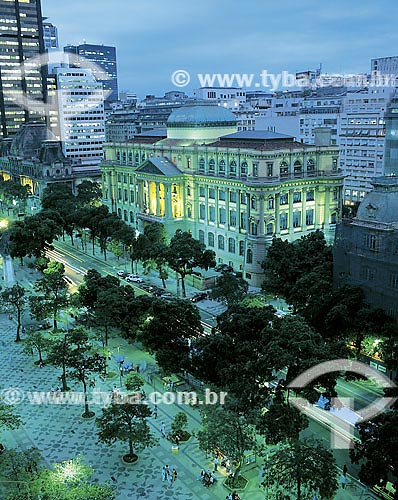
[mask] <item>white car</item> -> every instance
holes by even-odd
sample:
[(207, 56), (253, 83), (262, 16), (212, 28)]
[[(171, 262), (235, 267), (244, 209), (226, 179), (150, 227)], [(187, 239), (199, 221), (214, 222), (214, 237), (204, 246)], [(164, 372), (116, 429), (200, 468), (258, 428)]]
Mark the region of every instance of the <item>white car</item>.
[(136, 275), (129, 275), (125, 278), (127, 282), (138, 283), (143, 283), (144, 281), (143, 279)]
[(119, 270), (116, 272), (117, 276), (122, 277), (124, 277), (128, 274), (125, 271)]

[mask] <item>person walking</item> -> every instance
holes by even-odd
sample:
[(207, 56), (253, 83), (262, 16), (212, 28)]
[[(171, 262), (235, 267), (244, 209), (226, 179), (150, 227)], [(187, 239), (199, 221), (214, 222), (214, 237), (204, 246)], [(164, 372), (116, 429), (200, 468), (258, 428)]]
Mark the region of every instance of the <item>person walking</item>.
[(174, 483), (176, 481), (177, 477), (177, 472), (175, 468), (173, 468), (172, 473), (172, 482)]
[(340, 479), (342, 489), (345, 489), (346, 485), (347, 485), (348, 481), (347, 477), (343, 474)]
[(170, 486), (172, 483), (172, 473), (168, 467), (169, 466), (165, 466), (167, 467), (167, 481)]
[(161, 433), (163, 438), (167, 437), (166, 436), (166, 428), (164, 423), (162, 421), (161, 428)]
[(166, 468), (164, 465), (162, 468), (162, 482), (166, 480), (167, 476)]
[(344, 464), (343, 471), (343, 475), (346, 476), (347, 476), (348, 469), (346, 464)]
[(218, 457), (215, 457), (213, 461), (214, 467), (213, 473), (214, 471), (215, 473), (218, 469), (219, 461)]
[(155, 419), (157, 419), (158, 415), (158, 409), (157, 405), (154, 405), (153, 411), (152, 413)]

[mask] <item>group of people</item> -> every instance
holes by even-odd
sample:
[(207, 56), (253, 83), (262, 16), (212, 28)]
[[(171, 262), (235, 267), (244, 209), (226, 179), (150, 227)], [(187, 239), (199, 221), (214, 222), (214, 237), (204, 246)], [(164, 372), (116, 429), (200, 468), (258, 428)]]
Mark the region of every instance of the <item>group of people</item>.
[(240, 497), (236, 491), (233, 492), (226, 496), (226, 500), (240, 500)]
[(176, 481), (177, 477), (177, 472), (175, 468), (174, 467), (171, 471), (168, 465), (166, 465), (162, 467), (162, 481), (167, 481), (169, 485), (171, 485)]
[(218, 479), (214, 476), (212, 474), (210, 471), (202, 469), (200, 475), (199, 479), (201, 480), (204, 486), (209, 487), (213, 485), (217, 480)]

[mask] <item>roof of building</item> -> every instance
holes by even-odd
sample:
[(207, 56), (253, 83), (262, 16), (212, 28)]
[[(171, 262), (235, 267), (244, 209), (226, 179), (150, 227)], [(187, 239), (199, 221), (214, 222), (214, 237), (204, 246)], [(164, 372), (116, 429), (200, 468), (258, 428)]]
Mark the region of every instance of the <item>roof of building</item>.
[(274, 132), (266, 130), (255, 130), (251, 131), (245, 130), (247, 131), (239, 131), (228, 135), (222, 136), (221, 140), (253, 140), (258, 141), (279, 140), (294, 139), (294, 136), (287, 135)]
[(306, 149), (313, 148), (314, 146), (295, 141), (290, 139), (280, 140), (270, 140), (262, 142), (246, 140), (238, 140), (234, 141), (228, 140), (224, 140), (224, 138), (221, 138), (217, 141), (206, 145), (209, 147), (226, 148), (231, 148), (250, 149), (260, 151), (271, 150), (292, 149)]
[(183, 172), (179, 170), (177, 166), (171, 161), (166, 157), (158, 157), (154, 158), (149, 158), (142, 166), (137, 169), (137, 172), (150, 173), (149, 174), (170, 176), (183, 175)]
[(173, 111), (170, 115), (167, 121), (167, 127), (186, 127), (215, 126), (236, 125), (236, 117), (229, 109), (213, 104), (200, 104), (198, 105), (193, 105), (183, 106)]
[(140, 137), (144, 137), (153, 138), (151, 137), (160, 138), (158, 137), (163, 138), (167, 137), (167, 131), (164, 127), (159, 129), (154, 129), (139, 133), (140, 134), (135, 134), (134, 138), (135, 137), (140, 138)]
[(53, 133), (49, 130), (44, 122), (29, 122), (21, 127), (13, 139), (10, 151), (10, 155), (20, 157), (27, 159), (38, 157), (43, 141), (50, 140), (57, 140)]
[(376, 178), (372, 184), (374, 185), (374, 189), (370, 192), (366, 194), (358, 209), (357, 216), (357, 220), (362, 220), (370, 222), (374, 221), (376, 222), (391, 223), (398, 222), (398, 177), (382, 177)]

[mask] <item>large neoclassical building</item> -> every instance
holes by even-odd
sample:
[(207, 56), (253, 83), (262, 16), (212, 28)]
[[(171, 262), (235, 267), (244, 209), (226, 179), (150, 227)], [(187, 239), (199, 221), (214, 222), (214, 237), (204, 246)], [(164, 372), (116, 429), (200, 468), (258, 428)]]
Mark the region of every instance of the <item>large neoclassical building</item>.
[(147, 222), (156, 221), (163, 223), (171, 236), (178, 229), (191, 231), (194, 236), (216, 252), (218, 262), (230, 264), (246, 278), (252, 286), (260, 286), (263, 279), (261, 264), (265, 259), (267, 246), (271, 244), (273, 236), (294, 240), (316, 229), (322, 229), (329, 241), (333, 241), (335, 225), (341, 213), (342, 187), (342, 175), (337, 171), (338, 150), (328, 145), (328, 129), (318, 129), (317, 145), (311, 146), (296, 142), (293, 137), (266, 131), (250, 131), (236, 132), (236, 119), (232, 112), (222, 107), (204, 104), (185, 106), (173, 111), (167, 122), (167, 130), (158, 130), (139, 135), (127, 142), (105, 144), (105, 160), (101, 166), (104, 204), (141, 232)]

